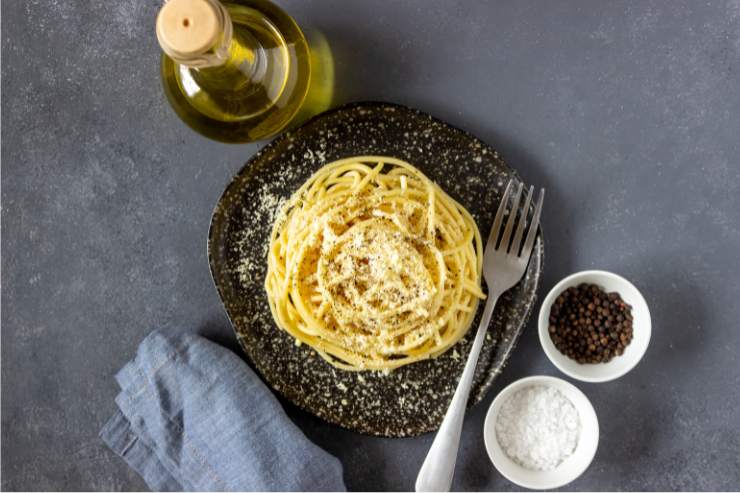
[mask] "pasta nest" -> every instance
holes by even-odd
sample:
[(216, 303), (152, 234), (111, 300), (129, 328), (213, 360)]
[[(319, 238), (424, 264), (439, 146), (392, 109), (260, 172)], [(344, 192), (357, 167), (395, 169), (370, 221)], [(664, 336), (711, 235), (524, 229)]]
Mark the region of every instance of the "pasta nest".
[(485, 297), (480, 287), (482, 252), (480, 233), (471, 214), (411, 164), (395, 158), (379, 156), (361, 156), (328, 163), (311, 176), (281, 208), (271, 233), (265, 286), (273, 318), (279, 327), (293, 336), (298, 344), (305, 343), (335, 367), (347, 370), (388, 370), (442, 354), (457, 342), (467, 331), (473, 319), (480, 299)]

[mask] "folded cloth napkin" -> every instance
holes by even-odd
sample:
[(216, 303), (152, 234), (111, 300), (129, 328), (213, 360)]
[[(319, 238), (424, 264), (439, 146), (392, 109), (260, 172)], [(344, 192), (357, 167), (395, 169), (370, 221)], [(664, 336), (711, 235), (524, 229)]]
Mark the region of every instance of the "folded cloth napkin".
[(136, 357), (122, 368), (116, 376), (121, 389), (116, 401), (119, 409), (102, 429), (100, 435), (107, 445), (141, 475), (151, 489), (162, 491), (229, 491), (233, 490), (288, 491), (344, 491), (341, 465), (338, 460), (309, 441), (287, 416), (275, 397), (244, 362), (229, 350), (198, 336), (154, 331), (140, 344)]

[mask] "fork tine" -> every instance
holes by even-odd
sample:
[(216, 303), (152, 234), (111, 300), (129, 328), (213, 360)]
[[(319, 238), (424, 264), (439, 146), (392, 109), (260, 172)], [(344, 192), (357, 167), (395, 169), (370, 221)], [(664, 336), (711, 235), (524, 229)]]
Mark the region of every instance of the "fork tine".
[(510, 193), (513, 187), (513, 180), (510, 180), (508, 183), (498, 209), (486, 244), (486, 248), (491, 247), (495, 249), (497, 239), (498, 239), (504, 214)]
[(522, 253), (522, 257), (526, 259), (530, 256), (536, 236), (537, 231), (539, 226), (539, 222), (545, 193), (545, 189), (543, 187), (540, 192), (539, 196), (528, 232)]
[(518, 223), (516, 233), (512, 242), (511, 253), (518, 256), (520, 250), (522, 245), (522, 240), (528, 214), (534, 190), (533, 186), (530, 186), (528, 192), (523, 209), (522, 215)]
[(509, 243), (516, 219), (523, 187), (523, 183), (520, 182), (515, 196), (513, 200), (511, 210), (509, 216), (499, 249), (504, 253), (508, 252), (509, 247)]

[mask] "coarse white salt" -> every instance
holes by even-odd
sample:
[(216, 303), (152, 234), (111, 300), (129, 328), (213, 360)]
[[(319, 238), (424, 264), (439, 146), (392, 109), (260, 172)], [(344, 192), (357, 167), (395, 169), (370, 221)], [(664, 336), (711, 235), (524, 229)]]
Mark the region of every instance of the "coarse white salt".
[(497, 416), (495, 428), (497, 440), (502, 449), (511, 460), (528, 469), (544, 471), (553, 469), (573, 454), (578, 443), (581, 427), (578, 412), (572, 403), (558, 390), (547, 386), (533, 385), (514, 392), (502, 405)]

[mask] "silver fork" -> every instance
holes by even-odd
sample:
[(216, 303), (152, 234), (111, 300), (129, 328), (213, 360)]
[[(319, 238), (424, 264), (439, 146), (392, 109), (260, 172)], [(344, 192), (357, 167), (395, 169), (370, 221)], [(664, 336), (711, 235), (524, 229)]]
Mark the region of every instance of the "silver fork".
[(444, 419), (417, 477), (416, 492), (449, 491), (452, 483), (464, 416), (475, 369), (485, 336), (496, 302), (503, 293), (513, 287), (523, 276), (534, 245), (544, 198), (544, 188), (540, 193), (527, 233), (526, 240), (522, 243), (527, 216), (533, 196), (533, 186), (529, 189), (513, 239), (510, 243), (512, 233), (514, 229), (523, 186), (520, 182), (516, 191), (509, 216), (500, 242), (497, 246), (508, 201), (514, 187), (513, 181), (509, 181), (498, 210), (485, 248), (483, 260), (483, 275), (488, 288), (488, 294), (479, 327), (461, 378)]

